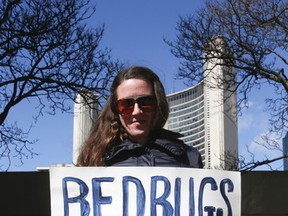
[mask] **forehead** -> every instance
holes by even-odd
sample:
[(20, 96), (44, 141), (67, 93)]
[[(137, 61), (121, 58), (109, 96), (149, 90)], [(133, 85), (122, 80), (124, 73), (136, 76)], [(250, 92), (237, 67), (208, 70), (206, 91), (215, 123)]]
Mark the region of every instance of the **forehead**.
[(127, 79), (129, 80), (124, 80), (117, 88), (116, 90), (117, 98), (118, 99), (133, 97), (138, 96), (154, 96), (153, 87), (150, 82), (148, 82), (142, 79)]

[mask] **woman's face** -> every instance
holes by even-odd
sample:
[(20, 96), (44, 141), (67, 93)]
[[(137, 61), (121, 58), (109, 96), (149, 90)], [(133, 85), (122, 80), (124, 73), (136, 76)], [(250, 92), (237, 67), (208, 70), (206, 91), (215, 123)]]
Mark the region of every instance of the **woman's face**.
[(156, 99), (154, 98), (154, 94), (152, 85), (144, 80), (140, 79), (129, 79), (124, 81), (118, 86), (116, 90), (117, 98), (117, 105), (120, 121), (122, 125), (125, 129), (132, 140), (136, 142), (141, 144), (145, 144), (149, 136), (155, 114), (156, 108)]

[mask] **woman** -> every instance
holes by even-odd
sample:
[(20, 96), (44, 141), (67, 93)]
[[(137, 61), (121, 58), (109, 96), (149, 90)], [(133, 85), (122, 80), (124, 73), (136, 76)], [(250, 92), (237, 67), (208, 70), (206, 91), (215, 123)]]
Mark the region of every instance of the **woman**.
[(179, 138), (180, 134), (162, 129), (168, 117), (169, 111), (168, 103), (166, 99), (164, 88), (157, 75), (148, 68), (136, 66), (125, 69), (117, 75), (112, 84), (109, 97), (107, 103), (96, 122), (89, 137), (83, 146), (78, 159), (78, 166), (155, 166), (188, 167), (202, 168), (203, 166), (199, 152), (195, 148), (185, 145)]

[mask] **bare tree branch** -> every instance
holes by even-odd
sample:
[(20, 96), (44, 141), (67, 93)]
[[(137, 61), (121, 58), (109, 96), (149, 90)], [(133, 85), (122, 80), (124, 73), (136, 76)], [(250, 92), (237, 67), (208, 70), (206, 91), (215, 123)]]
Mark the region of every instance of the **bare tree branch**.
[(241, 172), (245, 174), (245, 173), (255, 169), (260, 166), (267, 165), (265, 166), (270, 166), (270, 169), (273, 170), (273, 169), (270, 165), (270, 164), (279, 160), (283, 160), (283, 159), (288, 157), (288, 154), (285, 154), (285, 155), (271, 159), (268, 159), (260, 161), (254, 161), (250, 163), (248, 163), (244, 165), (242, 165)]
[[(184, 17), (179, 17), (179, 21), (177, 25), (177, 37), (175, 41), (164, 40), (170, 46), (172, 54), (181, 60), (178, 74), (178, 78), (186, 79), (188, 85), (193, 85), (205, 78), (205, 74), (209, 74), (210, 70), (203, 66), (213, 58), (221, 59), (216, 64), (235, 68), (237, 72), (236, 86), (235, 91), (237, 91), (239, 112), (246, 105), (250, 91), (254, 88), (261, 88), (262, 84), (267, 83), (273, 87), (275, 91), (275, 97), (267, 100), (267, 109), (271, 114), (271, 124), (273, 129), (287, 131), (288, 107), (288, 98), (287, 60), (288, 10), (288, 1), (276, 0), (226, 0), (222, 1), (216, 0), (206, 1), (206, 5), (191, 15)], [(226, 42), (226, 46), (229, 50), (222, 49), (217, 49), (215, 42), (219, 37)], [(223, 83), (230, 82), (220, 77), (219, 78), (219, 88), (223, 87)], [(203, 54), (209, 52), (209, 56)]]
[(28, 149), (34, 141), (28, 141), (28, 132), (23, 131), (15, 125), (8, 126), (7, 118), (11, 110), (22, 101), (29, 99), (33, 101), (36, 111), (35, 119), (45, 113), (54, 114), (57, 110), (68, 112), (71, 108), (68, 102), (74, 100), (77, 92), (82, 91), (88, 91), (98, 95), (100, 101), (107, 96), (109, 83), (121, 65), (117, 60), (113, 61), (110, 55), (110, 50), (100, 45), (104, 31), (104, 24), (94, 29), (88, 29), (85, 22), (95, 13), (95, 8), (89, 0), (65, 0), (61, 1), (55, 0), (4, 0), (0, 6), (0, 129), (1, 133), (0, 158), (8, 158), (8, 167), (14, 157), (21, 159), (35, 154)]
[[(225, 77), (212, 77), (218, 81), (218, 88), (224, 88), (235, 85), (234, 90), (238, 98), (237, 104), (239, 113), (248, 105), (248, 101), (251, 90), (255, 88), (261, 89), (264, 84), (268, 84), (274, 91), (274, 97), (266, 99), (266, 111), (270, 113), (270, 132), (274, 132), (280, 136), (286, 133), (288, 129), (288, 81), (287, 77), (288, 63), (287, 55), (288, 47), (288, 2), (281, 0), (213, 0), (205, 2), (205, 6), (196, 11), (195, 13), (187, 16), (180, 16), (176, 29), (177, 33), (175, 41), (171, 41), (165, 38), (164, 40), (171, 49), (173, 55), (181, 60), (178, 72), (178, 78), (186, 80), (187, 85), (193, 85), (206, 78), (213, 69), (204, 66), (212, 60), (217, 59), (214, 66), (225, 66), (236, 69), (236, 80), (232, 79), (227, 79), (227, 77), (233, 77), (233, 71), (225, 70)], [(241, 158), (235, 160), (252, 169), (265, 163), (268, 165), (275, 159), (268, 159), (263, 162), (256, 162), (253, 156), (249, 164), (245, 164)], [(275, 148), (275, 144), (266, 138), (266, 147)], [(223, 47), (226, 49), (219, 49), (217, 42), (219, 38), (223, 41)]]

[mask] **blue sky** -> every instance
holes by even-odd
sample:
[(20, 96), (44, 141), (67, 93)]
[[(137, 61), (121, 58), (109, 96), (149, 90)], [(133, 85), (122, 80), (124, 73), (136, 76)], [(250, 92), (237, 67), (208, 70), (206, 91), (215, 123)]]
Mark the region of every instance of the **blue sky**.
[[(186, 88), (182, 81), (178, 80), (174, 80), (179, 60), (172, 56), (167, 45), (163, 41), (164, 37), (172, 41), (176, 34), (175, 26), (178, 20), (178, 16), (190, 14), (196, 9), (202, 5), (204, 1), (200, 0), (141, 0), (95, 0), (97, 7), (97, 11), (89, 23), (92, 28), (105, 23), (105, 31), (102, 45), (111, 48), (113, 57), (117, 58), (125, 63), (129, 65), (141, 65), (148, 66), (158, 74), (162, 81), (166, 89), (166, 94)], [(72, 159), (73, 131), (73, 114), (58, 113), (54, 116), (46, 115), (40, 118), (31, 130), (29, 138), (39, 140), (33, 147), (34, 151), (40, 155), (30, 158), (24, 159), (22, 167), (16, 160), (12, 162), (10, 171), (35, 171), (37, 167), (48, 167), (53, 164), (60, 164), (71, 163)], [(246, 155), (245, 145), (248, 145), (261, 155), (266, 154), (277, 154), (274, 152), (266, 152), (266, 150), (251, 144), (252, 140), (259, 138), (261, 134), (267, 130), (268, 124), (267, 115), (263, 112), (264, 102), (264, 96), (263, 91), (268, 91), (263, 89), (260, 91), (254, 91), (251, 100), (249, 109), (245, 111), (239, 119), (239, 138), (240, 154)], [(33, 101), (20, 104), (12, 111), (10, 119), (13, 120), (17, 119), (18, 124), (28, 130), (34, 113)]]

